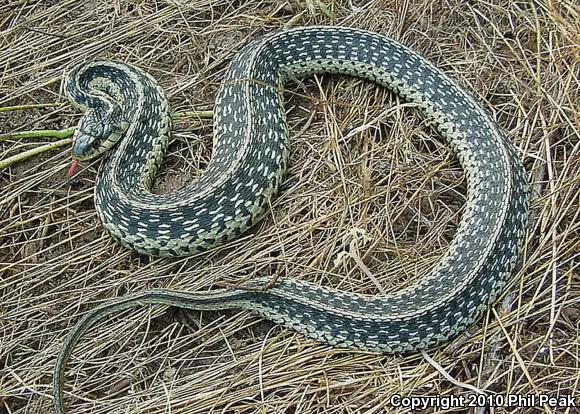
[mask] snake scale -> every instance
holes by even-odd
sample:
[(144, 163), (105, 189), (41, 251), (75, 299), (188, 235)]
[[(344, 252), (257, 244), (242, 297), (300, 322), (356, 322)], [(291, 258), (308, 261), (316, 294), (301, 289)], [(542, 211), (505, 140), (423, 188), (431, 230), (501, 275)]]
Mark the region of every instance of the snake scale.
[[(457, 233), (443, 257), (427, 275), (410, 287), (382, 296), (353, 294), (289, 278), (281, 278), (268, 290), (241, 288), (188, 292), (159, 289), (144, 291), (113, 299), (85, 314), (69, 334), (57, 359), (54, 377), (55, 411), (63, 414), (63, 369), (76, 343), (97, 322), (115, 312), (144, 304), (162, 304), (197, 310), (241, 308), (330, 345), (387, 353), (405, 353), (432, 347), (457, 335), (481, 316), (488, 305), (495, 300), (513, 272), (523, 244), (527, 222), (528, 196), (525, 172), (512, 144), (478, 102), (455, 82), (423, 57), (401, 44), (382, 35), (347, 27), (303, 27), (266, 35), (245, 46), (232, 60), (216, 98), (214, 116), (214, 147), (211, 161), (202, 176), (188, 187), (170, 194), (152, 194), (149, 190), (168, 143), (171, 124), (169, 108), (163, 92), (151, 76), (131, 65), (112, 61), (85, 62), (72, 69), (65, 80), (65, 91), (72, 103), (85, 112), (74, 135), (73, 157), (86, 160), (106, 152), (99, 170), (95, 192), (95, 208), (105, 228), (122, 244), (143, 254), (157, 256), (190, 255), (235, 238), (261, 218), (281, 182), (287, 163), (289, 147), (282, 92), (286, 79), (326, 73), (350, 75), (374, 81), (413, 103), (429, 119), (455, 152), (466, 174), (467, 199)], [(265, 278), (250, 281), (250, 288), (264, 285)]]

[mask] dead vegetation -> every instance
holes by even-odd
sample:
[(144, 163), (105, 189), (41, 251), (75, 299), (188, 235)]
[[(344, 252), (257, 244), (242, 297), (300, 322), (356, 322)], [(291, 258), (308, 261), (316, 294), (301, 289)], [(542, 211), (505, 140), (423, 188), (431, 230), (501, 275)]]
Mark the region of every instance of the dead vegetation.
[[(253, 0), (61, 1), (7, 0), (0, 7), (0, 106), (51, 104), (29, 109), (0, 112), (0, 134), (37, 129), (62, 129), (73, 126), (80, 116), (65, 101), (59, 85), (65, 71), (84, 59), (113, 58), (137, 64), (161, 81), (176, 111), (210, 110), (220, 79), (233, 55), (249, 40), (287, 25), (339, 24), (373, 30), (395, 38), (424, 54), (476, 95), (504, 127), (524, 161), (533, 190), (533, 218), (520, 271), (502, 297), (482, 321), (456, 340), (428, 353), (452, 378), (491, 394), (578, 394), (580, 378), (579, 321), (579, 279), (580, 11), (574, 1), (369, 1), (293, 0), (286, 2)], [(114, 243), (99, 225), (91, 197), (98, 163), (85, 164), (76, 178), (65, 177), (71, 157), (66, 147), (40, 154), (0, 171), (0, 413), (46, 413), (52, 408), (51, 383), (53, 365), (65, 334), (82, 314), (108, 298), (150, 287), (201, 290), (220, 282), (234, 283), (274, 272), (352, 291), (371, 293), (394, 290), (417, 279), (436, 263), (455, 232), (465, 195), (465, 178), (455, 157), (425, 122), (390, 93), (360, 80), (324, 76), (287, 85), (287, 105), (291, 134), (291, 165), (282, 194), (275, 200), (269, 217), (238, 241), (193, 258), (166, 260), (141, 257)], [(74, 413), (321, 413), (389, 412), (391, 395), (466, 395), (474, 392), (447, 379), (420, 355), (397, 357), (334, 349), (241, 312), (200, 313), (153, 307), (127, 312), (110, 319), (82, 341), (67, 368), (66, 398)], [(160, 191), (175, 189), (200, 173), (211, 155), (211, 120), (200, 123), (186, 117), (175, 125), (174, 140), (157, 184)], [(50, 142), (56, 138), (0, 138), (0, 160)], [(499, 409), (494, 412), (574, 412), (547, 406), (532, 410)], [(433, 410), (437, 412), (461, 412), (465, 409)], [(485, 413), (484, 408), (470, 408), (470, 412)]]

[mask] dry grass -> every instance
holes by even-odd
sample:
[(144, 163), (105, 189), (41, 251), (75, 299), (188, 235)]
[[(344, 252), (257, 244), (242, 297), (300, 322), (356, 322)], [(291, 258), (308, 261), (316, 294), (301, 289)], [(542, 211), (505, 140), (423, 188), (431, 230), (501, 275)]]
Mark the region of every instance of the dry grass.
[[(490, 393), (578, 393), (580, 376), (578, 248), (579, 244), (580, 12), (573, 0), (512, 2), (292, 0), (284, 3), (266, 0), (48, 1), (7, 0), (0, 7), (0, 106), (42, 103), (60, 104), (49, 107), (0, 113), (0, 132), (71, 127), (80, 116), (64, 100), (59, 84), (66, 69), (83, 60), (107, 57), (132, 62), (151, 72), (164, 86), (175, 110), (210, 109), (225, 66), (242, 45), (261, 34), (280, 29), (292, 19), (297, 24), (340, 24), (377, 31), (396, 38), (421, 52), (472, 91), (491, 111), (508, 133), (524, 161), (533, 187), (533, 214), (523, 264), (506, 293), (484, 319), (458, 339), (428, 353), (454, 378)], [(456, 228), (465, 196), (465, 178), (455, 158), (424, 121), (392, 95), (365, 82), (346, 78), (322, 77), (288, 85), (287, 105), (292, 132), (292, 159), (284, 190), (272, 206), (271, 216), (238, 241), (197, 257), (173, 260), (150, 259), (136, 255), (113, 242), (98, 223), (91, 196), (98, 162), (86, 166), (73, 180), (64, 176), (71, 159), (67, 148), (46, 152), (0, 172), (0, 327), (0, 413), (47, 413), (51, 406), (51, 371), (65, 334), (82, 314), (108, 298), (149, 287), (201, 290), (219, 282), (237, 282), (274, 271), (350, 291), (375, 293), (399, 288), (424, 274), (444, 252)], [(390, 395), (465, 395), (473, 392), (450, 382), (420, 355), (397, 357), (334, 349), (241, 312), (199, 313), (154, 307), (124, 313), (102, 325), (77, 347), (67, 369), (67, 400), (75, 413), (251, 413), (388, 412)], [(211, 121), (200, 125), (186, 119), (177, 124), (168, 159), (157, 185), (160, 191), (171, 190), (196, 176), (207, 163), (211, 152)], [(1, 159), (51, 141), (47, 139), (12, 139), (0, 142)], [(545, 406), (541, 412), (574, 412)]]

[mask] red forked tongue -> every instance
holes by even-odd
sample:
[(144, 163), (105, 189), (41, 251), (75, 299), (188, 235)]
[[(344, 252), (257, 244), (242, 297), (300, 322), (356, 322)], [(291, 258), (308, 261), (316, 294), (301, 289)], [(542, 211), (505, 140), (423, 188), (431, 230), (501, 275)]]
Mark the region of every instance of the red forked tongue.
[(72, 177), (76, 172), (79, 160), (74, 158), (68, 170), (67, 175), (67, 176)]

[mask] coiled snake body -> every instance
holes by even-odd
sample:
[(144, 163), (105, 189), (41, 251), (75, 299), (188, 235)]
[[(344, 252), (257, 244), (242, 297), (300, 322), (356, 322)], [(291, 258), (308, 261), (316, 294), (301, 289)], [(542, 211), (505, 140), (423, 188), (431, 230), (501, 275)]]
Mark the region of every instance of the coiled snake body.
[[(201, 178), (185, 189), (169, 194), (155, 195), (148, 191), (166, 146), (171, 123), (167, 103), (157, 83), (141, 70), (123, 63), (103, 61), (82, 64), (71, 70), (64, 87), (72, 102), (86, 111), (75, 136), (72, 153), (78, 158), (90, 158), (110, 147), (122, 136), (115, 149), (107, 153), (98, 174), (94, 205), (103, 224), (119, 242), (141, 253), (151, 255), (189, 255), (236, 237), (259, 219), (281, 183), (288, 154), (287, 132), (281, 89), (288, 76), (304, 76), (320, 73), (341, 73), (369, 79), (388, 88), (414, 104), (431, 120), (458, 156), (467, 177), (467, 200), (457, 232), (447, 251), (430, 273), (411, 287), (381, 297), (348, 293), (298, 280), (282, 278), (270, 289), (221, 289), (202, 292), (185, 292), (157, 289), (116, 298), (86, 314), (68, 336), (57, 361), (54, 378), (56, 412), (62, 413), (62, 381), (64, 365), (78, 339), (104, 316), (130, 307), (152, 303), (200, 310), (242, 308), (330, 345), (390, 353), (401, 353), (427, 348), (453, 337), (475, 321), (500, 292), (514, 268), (524, 240), (528, 206), (525, 173), (512, 145), (483, 108), (462, 88), (425, 59), (399, 43), (377, 34), (351, 28), (308, 27), (267, 35), (244, 47), (231, 63), (215, 102), (214, 147), (211, 161)], [(254, 287), (265, 283), (264, 278), (251, 282)]]

